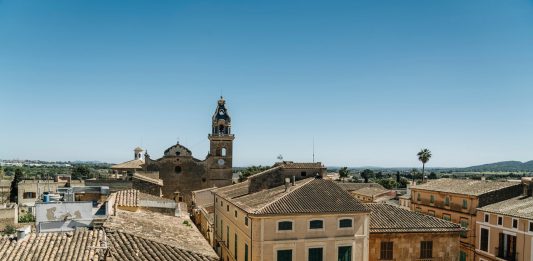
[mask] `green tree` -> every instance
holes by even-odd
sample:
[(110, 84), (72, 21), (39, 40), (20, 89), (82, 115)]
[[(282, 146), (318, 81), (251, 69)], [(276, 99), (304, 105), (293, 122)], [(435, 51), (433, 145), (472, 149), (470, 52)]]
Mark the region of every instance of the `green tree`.
[(242, 182), (248, 179), (249, 176), (259, 173), (266, 170), (270, 168), (269, 166), (264, 166), (258, 165), (260, 166), (255, 166), (247, 167), (246, 169), (242, 170), (238, 180), (240, 182)]
[(90, 173), (90, 169), (87, 166), (81, 165), (80, 166), (76, 166), (72, 171), (72, 179), (84, 179), (88, 178)]
[(11, 235), (16, 233), (16, 229), (13, 225), (7, 224), (9, 225), (6, 225), (3, 231), (3, 234), (6, 235)]
[(3, 179), (4, 175), (4, 172), (2, 166), (0, 166), (0, 179)]
[(431, 172), (428, 177), (430, 179), (438, 179), (437, 174), (435, 172)]
[(10, 191), (10, 201), (13, 202), (17, 202), (18, 196), (18, 183), (23, 180), (24, 175), (23, 174), (22, 170), (19, 168), (18, 167), (15, 171), (15, 175), (12, 181)]
[(420, 179), (421, 178), (421, 174), (419, 170), (415, 168), (413, 168), (410, 172), (411, 177), (414, 183), (416, 179)]
[(400, 188), (407, 188), (408, 183), (409, 185), (409, 180), (407, 178), (403, 177), (401, 177), (399, 182), (398, 183)]
[(373, 178), (374, 177), (374, 173), (373, 171), (369, 169), (365, 169), (361, 174), (361, 176), (364, 180), (364, 183), (368, 183), (369, 179)]
[(345, 178), (347, 178), (349, 174), (349, 171), (347, 167), (343, 167), (339, 169), (339, 175), (342, 182), (344, 182)]
[(376, 182), (382, 186), (387, 189), (391, 189), (395, 188), (397, 184), (393, 179), (389, 178), (385, 179), (381, 179)]
[(424, 149), (423, 149), (419, 152), (417, 154), (419, 161), (421, 161), (423, 165), (422, 172), (422, 180), (424, 181), (425, 168), (425, 164), (429, 161), (432, 156), (431, 151), (426, 148)]

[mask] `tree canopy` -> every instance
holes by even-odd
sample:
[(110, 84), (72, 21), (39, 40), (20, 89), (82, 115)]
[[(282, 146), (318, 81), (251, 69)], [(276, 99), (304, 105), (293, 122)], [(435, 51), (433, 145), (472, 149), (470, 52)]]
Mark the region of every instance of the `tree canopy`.
[(23, 180), (24, 175), (23, 174), (22, 170), (19, 168), (18, 167), (15, 171), (15, 175), (13, 179), (11, 184), (10, 195), (10, 201), (13, 202), (17, 202), (18, 196), (18, 183)]

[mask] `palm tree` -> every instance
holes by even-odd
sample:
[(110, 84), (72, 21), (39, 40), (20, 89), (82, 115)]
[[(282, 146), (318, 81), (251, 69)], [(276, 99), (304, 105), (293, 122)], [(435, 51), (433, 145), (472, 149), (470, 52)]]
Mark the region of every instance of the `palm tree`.
[(431, 156), (432, 156), (431, 151), (426, 148), (424, 149), (423, 149), (417, 154), (419, 161), (421, 161), (423, 165), (422, 174), (422, 181), (424, 181), (425, 164), (430, 160)]

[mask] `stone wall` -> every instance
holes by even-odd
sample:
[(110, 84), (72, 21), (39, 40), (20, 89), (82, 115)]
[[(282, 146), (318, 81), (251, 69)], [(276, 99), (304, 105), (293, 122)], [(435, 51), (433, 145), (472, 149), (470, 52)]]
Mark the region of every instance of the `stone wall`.
[(132, 188), (140, 191), (140, 192), (152, 195), (159, 197), (162, 195), (161, 190), (161, 186), (157, 184), (133, 177), (132, 180)]
[(18, 224), (18, 208), (16, 204), (11, 204), (13, 205), (10, 205), (5, 208), (0, 208), (0, 230), (2, 230), (8, 225), (14, 225)]
[(132, 189), (132, 181), (122, 180), (115, 180), (111, 179), (109, 180), (85, 180), (85, 185), (88, 186), (108, 186), (110, 190), (110, 193), (113, 193), (122, 190)]
[(384, 234), (380, 233), (370, 233), (369, 240), (369, 261), (379, 261), (380, 259), (381, 242), (393, 242), (393, 259), (398, 261), (401, 260), (420, 260), (420, 241), (433, 241), (433, 260), (438, 261), (458, 261), (460, 248), (459, 237), (459, 232), (450, 232), (446, 233), (442, 232), (434, 232), (432, 233), (388, 233)]
[(521, 183), (517, 183), (516, 185), (490, 192), (479, 196), (479, 200), (478, 207), (482, 207), (488, 205), (502, 201), (515, 197), (519, 196), (522, 194), (523, 190), (523, 186)]

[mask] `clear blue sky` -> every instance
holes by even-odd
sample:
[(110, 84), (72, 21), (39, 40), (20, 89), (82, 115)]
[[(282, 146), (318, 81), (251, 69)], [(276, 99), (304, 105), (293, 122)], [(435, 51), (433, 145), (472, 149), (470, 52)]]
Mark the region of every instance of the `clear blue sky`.
[(221, 92), (226, 97), (233, 120), (235, 165), (272, 164), (280, 153), (288, 160), (311, 161), (313, 136), (316, 144), (316, 159), (330, 166), (419, 166), (415, 153), (424, 146), (434, 151), (429, 166), (462, 166), (506, 160), (533, 160), (533, 2), (516, 0), (438, 1), (172, 1), (28, 1), (0, 0), (0, 159), (89, 160), (118, 162), (130, 159), (137, 144), (146, 148), (154, 158), (177, 141), (191, 149), (196, 157), (203, 159), (208, 151), (207, 135), (210, 130), (210, 119)]

